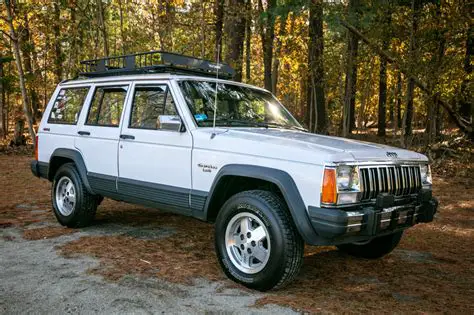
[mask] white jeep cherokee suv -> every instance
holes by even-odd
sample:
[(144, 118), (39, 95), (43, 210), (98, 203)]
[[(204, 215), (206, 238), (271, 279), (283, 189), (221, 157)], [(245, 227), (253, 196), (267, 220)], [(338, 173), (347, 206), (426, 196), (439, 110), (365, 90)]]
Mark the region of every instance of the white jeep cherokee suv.
[(432, 196), (430, 168), (426, 156), (414, 152), (381, 145), (308, 133), (270, 92), (253, 86), (221, 79), (232, 74), (232, 69), (222, 64), (216, 65), (204, 60), (161, 52), (150, 52), (141, 54), (85, 61), (83, 78), (65, 81), (58, 85), (47, 107), (38, 132), (36, 159), (31, 165), (33, 174), (52, 181), (52, 202), (55, 215), (61, 224), (70, 227), (82, 227), (90, 224), (103, 197), (167, 210), (215, 223), (215, 246), (220, 264), (229, 278), (251, 288), (263, 290), (284, 286), (296, 276), (302, 264), (304, 243), (315, 245), (335, 245), (341, 250), (360, 257), (378, 258), (392, 251), (399, 242), (404, 230), (419, 222), (432, 222), (438, 203)]

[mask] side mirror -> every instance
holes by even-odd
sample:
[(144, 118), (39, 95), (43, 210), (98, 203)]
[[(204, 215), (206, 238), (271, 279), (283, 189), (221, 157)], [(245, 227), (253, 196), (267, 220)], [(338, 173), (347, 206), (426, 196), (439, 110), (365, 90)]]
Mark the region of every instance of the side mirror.
[(184, 132), (184, 126), (179, 116), (177, 115), (160, 115), (159, 118), (160, 129), (163, 130), (175, 131), (180, 132)]

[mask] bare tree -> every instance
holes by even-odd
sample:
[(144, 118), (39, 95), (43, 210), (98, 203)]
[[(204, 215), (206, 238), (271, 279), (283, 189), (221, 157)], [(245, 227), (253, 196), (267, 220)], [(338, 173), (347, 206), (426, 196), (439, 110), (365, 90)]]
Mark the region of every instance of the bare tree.
[[(359, 38), (351, 32), (347, 32), (347, 44), (346, 67), (344, 103), (343, 114), (343, 136), (346, 137), (351, 133), (355, 125), (355, 101), (357, 77), (357, 61)], [(348, 6), (348, 11), (349, 19), (353, 21), (357, 26), (358, 14), (360, 4), (360, 0), (350, 0)]]
[(324, 87), (324, 71), (323, 52), (324, 48), (323, 41), (323, 0), (311, 0), (309, 6), (309, 33), (308, 56), (308, 60), (309, 80), (307, 96), (307, 123), (311, 132), (327, 133), (327, 123)]
[(103, 5), (102, 0), (97, 0), (98, 21), (100, 31), (102, 34), (103, 42), (104, 54), (105, 56), (109, 56), (108, 38), (107, 33), (106, 25), (104, 19), (104, 13), (105, 11)]
[(13, 9), (10, 0), (5, 0), (7, 16), (6, 21), (10, 31), (10, 39), (13, 45), (13, 49), (19, 78), (19, 83), (22, 97), (23, 109), (25, 115), (27, 120), (29, 133), (32, 139), (34, 146), (36, 146), (36, 135), (33, 126), (33, 120), (29, 105), (27, 92), (26, 90), (24, 74), (21, 56), (20, 52), (21, 50), (21, 45), (16, 31), (14, 26), (13, 19)]
[(262, 45), (263, 54), (264, 74), (264, 87), (268, 90), (273, 92), (272, 79), (272, 66), (273, 50), (274, 34), (275, 16), (276, 0), (267, 0), (267, 7), (265, 11), (262, 0), (258, 0), (258, 5), (260, 17), (260, 22), (262, 26), (260, 29), (260, 33)]
[(127, 53), (128, 49), (127, 44), (127, 40), (125, 35), (124, 26), (124, 13), (122, 0), (118, 0), (119, 9), (120, 27), (121, 43), (122, 49), (122, 53), (125, 54)]
[(4, 63), (8, 61), (9, 60), (5, 57), (1, 57), (0, 55), (0, 138), (5, 138), (7, 131), (5, 110), (6, 106), (5, 94), (4, 79)]
[(245, 18), (242, 12), (245, 12), (245, 0), (229, 0), (229, 4), (226, 8), (225, 21), (225, 31), (227, 43), (227, 49), (224, 60), (235, 69), (235, 74), (234, 79), (239, 82), (242, 81), (242, 69), (243, 49), (243, 45), (245, 34)]
[(216, 39), (215, 41), (216, 45), (215, 50), (215, 59), (217, 59), (217, 55), (222, 56), (222, 42), (223, 32), (224, 10), (224, 0), (216, 0), (215, 3), (215, 18), (216, 16), (215, 25), (215, 35)]
[(245, 42), (245, 53), (246, 59), (245, 57), (246, 78), (248, 83), (251, 79), (251, 49), (252, 27), (252, 9), (251, 0), (247, 0), (246, 3), (246, 9)]
[(474, 24), (472, 14), (474, 7), (474, 3), (470, 2), (470, 15), (468, 12), (468, 16), (470, 16), (470, 24), (467, 30), (465, 49), (464, 65), (465, 77), (461, 84), (461, 90), (460, 113), (461, 115), (466, 121), (471, 122), (472, 129), (474, 130), (474, 84), (471, 79), (474, 68), (472, 64), (472, 60), (474, 55)]
[(54, 21), (52, 26), (54, 35), (54, 55), (55, 53), (54, 66), (55, 64), (54, 70), (56, 82), (59, 83), (62, 79), (62, 66), (63, 56), (61, 50), (61, 42), (60, 38), (61, 34), (61, 25), (60, 16), (61, 18), (60, 1), (53, 1), (53, 13)]
[[(416, 34), (418, 30), (418, 27), (420, 11), (422, 5), (420, 0), (412, 0), (412, 17), (411, 21), (410, 42), (410, 59), (412, 64), (414, 64), (416, 57), (417, 42), (416, 41)], [(413, 111), (413, 107), (414, 91), (416, 83), (413, 77), (408, 78), (407, 93), (407, 103), (405, 117), (405, 130), (404, 128), (405, 136), (405, 142), (407, 141), (408, 137), (412, 135), (413, 127), (412, 128)]]
[[(387, 67), (388, 61), (384, 58), (380, 56), (379, 82), (379, 92), (378, 115), (378, 136), (385, 137), (386, 133), (386, 114), (387, 92)], [(387, 7), (385, 3), (383, 9), (382, 18), (383, 32), (382, 49), (386, 51), (389, 47), (390, 41), (390, 32), (388, 31), (391, 20), (391, 8)]]
[(286, 34), (286, 30), (287, 20), (288, 14), (284, 14), (280, 16), (279, 21), (279, 29), (277, 39), (275, 45), (275, 50), (272, 69), (272, 92), (275, 93), (277, 92), (277, 88), (278, 78), (279, 72), (280, 58), (282, 47), (282, 39)]

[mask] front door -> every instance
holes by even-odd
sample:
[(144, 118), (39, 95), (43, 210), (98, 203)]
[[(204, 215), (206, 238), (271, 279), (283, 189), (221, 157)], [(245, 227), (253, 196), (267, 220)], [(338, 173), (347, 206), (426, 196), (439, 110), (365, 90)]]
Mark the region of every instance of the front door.
[(189, 196), (191, 188), (191, 160), (192, 138), (190, 133), (181, 126), (182, 121), (178, 110), (175, 104), (172, 90), (166, 82), (154, 83), (136, 83), (129, 101), (121, 130), (119, 144), (119, 170), (118, 191), (120, 195), (125, 195), (128, 200), (158, 207), (171, 208), (175, 211), (189, 213)]
[(81, 153), (84, 159), (88, 173), (88, 180), (94, 192), (108, 196), (116, 194), (116, 183), (118, 176), (118, 167), (117, 163), (118, 155), (118, 146), (120, 131), (120, 122), (122, 118), (122, 110), (124, 106), (129, 88), (129, 85), (118, 85), (96, 85), (94, 88), (94, 94), (86, 116), (78, 125), (77, 131), (78, 135), (75, 141), (75, 146)]

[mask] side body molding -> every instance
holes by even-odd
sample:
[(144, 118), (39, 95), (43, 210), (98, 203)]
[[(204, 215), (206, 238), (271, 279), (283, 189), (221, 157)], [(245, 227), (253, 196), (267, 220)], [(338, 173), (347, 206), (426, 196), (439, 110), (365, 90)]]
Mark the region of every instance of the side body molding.
[(233, 164), (229, 164), (221, 168), (215, 178), (210, 190), (204, 209), (206, 219), (208, 216), (208, 211), (214, 193), (219, 184), (220, 180), (227, 176), (239, 176), (264, 180), (275, 184), (280, 189), (287, 204), (295, 225), (300, 234), (307, 243), (314, 243), (309, 240), (314, 240), (315, 232), (310, 222), (305, 205), (294, 181), (290, 175), (284, 171), (267, 167), (251, 165)]
[(57, 148), (52, 154), (50, 159), (48, 175), (50, 179), (55, 175), (51, 173), (52, 160), (56, 157), (60, 157), (70, 159), (74, 162), (84, 184), (86, 188), (89, 193), (94, 193), (89, 183), (87, 175), (87, 169), (84, 162), (83, 158), (80, 152), (76, 150), (71, 149)]

